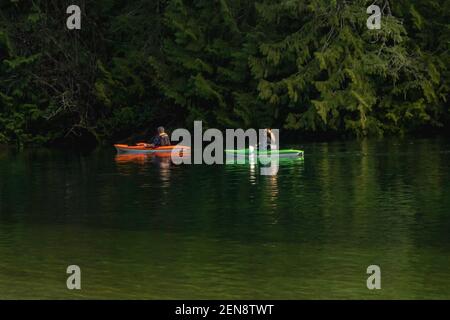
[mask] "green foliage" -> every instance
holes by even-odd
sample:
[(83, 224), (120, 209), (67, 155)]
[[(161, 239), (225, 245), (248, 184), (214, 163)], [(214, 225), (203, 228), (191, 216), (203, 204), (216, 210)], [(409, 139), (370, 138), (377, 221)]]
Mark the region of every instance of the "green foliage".
[(30, 144), (89, 138), (98, 141), (122, 138), (161, 124), (174, 127), (189, 125), (195, 120), (203, 120), (209, 127), (278, 127), (300, 133), (333, 133), (360, 136), (403, 133), (448, 125), (450, 112), (448, 103), (450, 70), (450, 2), (445, 0), (421, 0), (375, 1), (383, 9), (382, 30), (368, 30), (366, 26), (367, 14), (365, 8), (374, 1), (285, 0), (141, 0), (125, 1), (102, 0), (86, 4), (90, 15), (83, 15), (82, 31), (67, 31), (62, 21), (70, 1), (36, 0), (31, 5), (25, 1), (4, 1), (0, 6), (0, 143)]
[[(287, 114), (285, 127), (289, 129), (308, 131), (327, 131), (348, 132), (360, 136), (407, 130), (430, 122), (437, 123), (432, 105), (438, 103), (435, 85), (438, 81), (437, 70), (414, 52), (409, 51), (407, 33), (399, 19), (385, 13), (382, 30), (376, 31), (368, 30), (365, 26), (367, 15), (359, 8), (364, 7), (365, 1), (357, 1), (332, 5), (327, 1), (288, 2), (284, 1), (263, 1), (257, 5), (258, 10), (264, 18), (258, 27), (264, 36), (259, 45), (259, 53), (251, 58), (252, 73), (259, 81), (259, 97), (279, 109), (281, 114)], [(417, 90), (422, 91), (419, 96)]]
[(246, 26), (236, 16), (240, 9), (235, 3), (223, 0), (219, 1), (203, 1), (169, 1), (164, 18), (165, 25), (169, 32), (168, 36), (164, 38), (162, 55), (158, 57), (151, 57), (149, 61), (153, 68), (156, 83), (162, 94), (168, 99), (168, 103), (175, 103), (186, 118), (186, 123), (191, 125), (193, 120), (204, 120), (207, 126), (236, 126), (243, 122), (252, 122), (244, 113), (248, 112), (242, 104), (250, 82), (247, 63), (248, 56), (243, 49), (245, 45), (244, 33)]

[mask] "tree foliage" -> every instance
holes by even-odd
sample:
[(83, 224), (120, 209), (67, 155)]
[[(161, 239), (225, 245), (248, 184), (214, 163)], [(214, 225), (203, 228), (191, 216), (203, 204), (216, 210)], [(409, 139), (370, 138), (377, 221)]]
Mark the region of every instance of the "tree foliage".
[[(53, 143), (61, 141), (101, 141), (116, 140), (161, 124), (171, 127), (191, 125), (194, 120), (203, 120), (208, 127), (279, 127), (298, 135), (330, 133), (360, 136), (403, 133), (446, 126), (449, 122), (450, 2), (443, 0), (379, 0), (374, 2), (382, 8), (382, 29), (368, 30), (366, 8), (375, 1), (308, 0), (135, 0), (131, 1), (117, 0), (82, 1), (32, 0), (4, 0), (0, 5), (0, 143)], [(82, 31), (70, 31), (65, 28), (66, 9), (72, 3), (82, 7)]]

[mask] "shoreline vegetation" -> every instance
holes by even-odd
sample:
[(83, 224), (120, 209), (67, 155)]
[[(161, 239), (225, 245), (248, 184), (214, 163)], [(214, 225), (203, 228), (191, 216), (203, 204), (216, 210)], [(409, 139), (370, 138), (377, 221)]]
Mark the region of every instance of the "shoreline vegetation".
[[(116, 142), (132, 142), (151, 136), (158, 124), (170, 129), (181, 128), (191, 129), (194, 120), (202, 120), (206, 128), (280, 128), (285, 142), (304, 140), (332, 140), (342, 138), (441, 134), (449, 131), (450, 115), (450, 2), (443, 0), (353, 1), (349, 3), (337, 0), (274, 1), (206, 0), (190, 1), (186, 0), (76, 1), (82, 11), (82, 30), (69, 30), (65, 27), (66, 9), (73, 1), (48, 0), (44, 1), (5, 0), (0, 5), (0, 145), (96, 146)], [(382, 26), (380, 30), (368, 30), (366, 7), (372, 4), (379, 5), (382, 10)]]

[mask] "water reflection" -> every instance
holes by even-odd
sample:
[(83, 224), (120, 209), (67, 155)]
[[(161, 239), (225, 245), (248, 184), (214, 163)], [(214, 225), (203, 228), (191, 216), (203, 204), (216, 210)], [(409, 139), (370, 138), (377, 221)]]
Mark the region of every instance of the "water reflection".
[[(86, 156), (53, 151), (0, 154), (0, 298), (74, 298), (61, 281), (61, 267), (77, 260), (91, 277), (79, 294), (82, 298), (181, 299), (192, 298), (293, 299), (450, 298), (450, 196), (450, 143), (430, 140), (414, 140), (414, 144), (370, 141), (308, 144), (305, 160), (279, 159), (277, 174), (261, 176), (262, 164), (252, 159), (243, 164), (210, 165), (175, 165), (167, 158), (137, 155), (116, 157), (112, 150), (102, 150)], [(369, 264), (380, 264), (389, 285), (377, 293), (368, 291), (360, 280)]]
[(153, 156), (150, 154), (127, 154), (123, 153), (125, 154), (117, 154), (115, 158), (116, 163), (119, 164), (126, 164), (133, 163), (140, 164), (144, 164), (150, 161)]
[[(170, 187), (171, 168), (177, 165), (173, 163), (170, 153), (166, 154), (158, 154), (160, 155), (152, 154), (116, 154), (115, 160), (119, 173), (128, 176), (138, 173), (144, 175), (149, 174), (149, 170), (156, 171), (160, 179), (160, 187), (166, 189)], [(149, 184), (143, 184), (144, 188)], [(148, 166), (154, 166), (152, 168)]]
[(171, 157), (160, 157), (156, 156), (158, 157), (154, 157), (153, 162), (159, 169), (161, 183), (161, 187), (165, 190), (164, 192), (166, 195), (167, 191), (166, 188), (170, 187), (170, 183), (171, 169), (172, 166), (176, 166), (172, 162), (172, 161)]
[(250, 181), (252, 184), (256, 184), (256, 177), (257, 171), (256, 173), (257, 167), (257, 159), (255, 155), (250, 155), (249, 159), (250, 175)]

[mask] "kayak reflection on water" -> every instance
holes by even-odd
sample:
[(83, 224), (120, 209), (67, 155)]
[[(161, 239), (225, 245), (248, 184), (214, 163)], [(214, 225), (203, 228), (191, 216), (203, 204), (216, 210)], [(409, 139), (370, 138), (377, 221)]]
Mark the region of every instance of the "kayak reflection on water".
[[(180, 166), (174, 163), (169, 153), (168, 155), (164, 156), (157, 154), (117, 154), (115, 158), (116, 164), (118, 164), (120, 172), (125, 175), (129, 175), (131, 168), (134, 172), (136, 168), (140, 168), (145, 171), (147, 170), (146, 164), (156, 165), (160, 169), (160, 173), (169, 175), (171, 166)], [(289, 168), (298, 167), (303, 168), (304, 158), (280, 158), (276, 160), (272, 160), (268, 163), (262, 163), (259, 161), (257, 156), (242, 156), (242, 162), (238, 162), (234, 159), (227, 160), (225, 164), (228, 169), (240, 168), (245, 170), (246, 166), (249, 169), (251, 176), (256, 176), (258, 168), (265, 168), (270, 171), (270, 176), (276, 176), (280, 166)], [(128, 165), (133, 164), (132, 167)]]
[(117, 154), (115, 158), (119, 174), (128, 176), (131, 175), (136, 174), (136, 171), (141, 174), (147, 174), (151, 166), (156, 166), (162, 181), (162, 187), (168, 186), (170, 179), (171, 167), (177, 165), (172, 162), (170, 155), (164, 156), (152, 154)]
[(143, 154), (135, 153), (137, 154), (129, 153), (131, 154), (124, 153), (120, 154), (120, 153), (115, 156), (115, 160), (117, 164), (130, 164), (128, 163), (143, 164), (152, 163), (165, 166), (173, 164), (170, 152), (160, 154)]
[(119, 164), (135, 163), (138, 164), (144, 164), (148, 162), (152, 156), (153, 155), (147, 154), (117, 154), (115, 158), (116, 163)]

